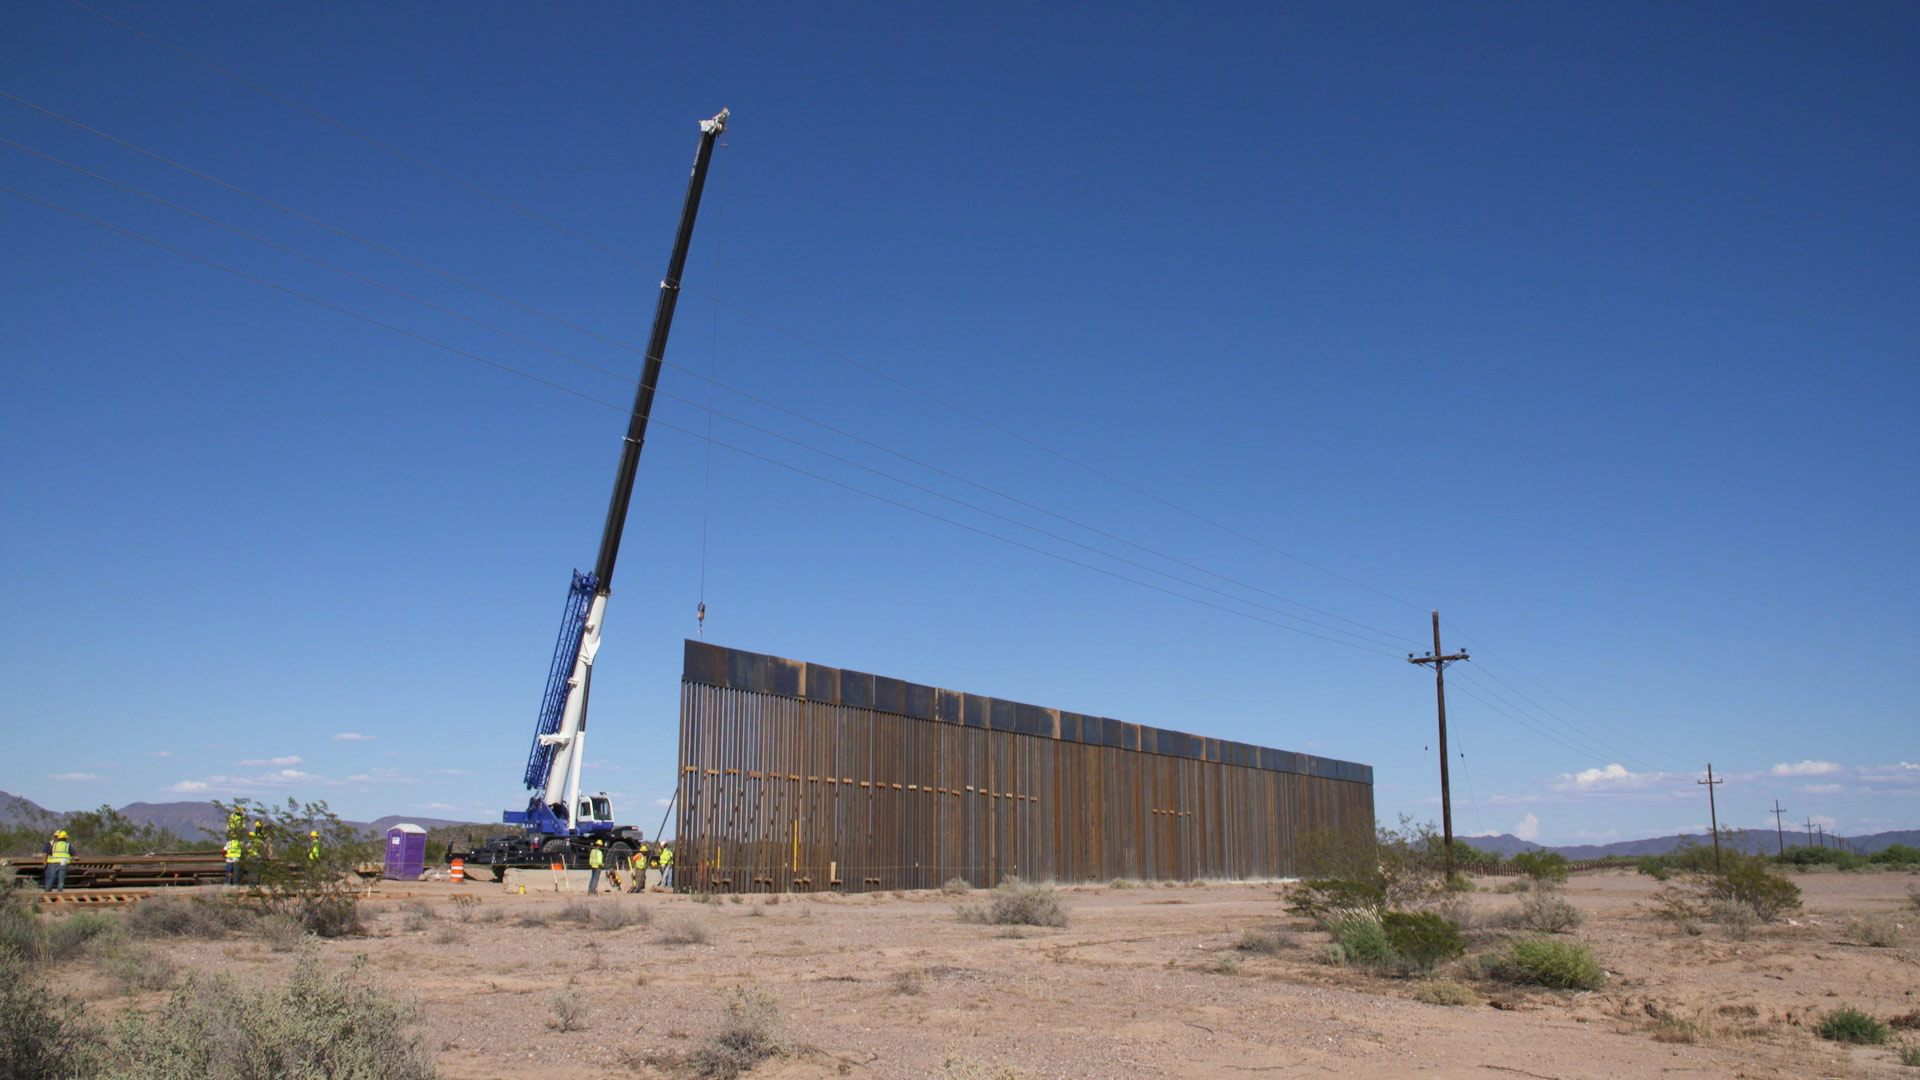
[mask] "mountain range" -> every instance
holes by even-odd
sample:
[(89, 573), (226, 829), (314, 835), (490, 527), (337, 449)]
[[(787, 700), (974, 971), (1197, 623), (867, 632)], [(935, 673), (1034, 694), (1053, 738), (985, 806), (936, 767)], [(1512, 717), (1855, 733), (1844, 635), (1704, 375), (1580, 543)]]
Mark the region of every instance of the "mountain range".
[[(185, 840), (204, 839), (208, 833), (218, 834), (224, 831), (225, 816), (209, 801), (187, 801), (162, 803), (135, 802), (119, 808), (119, 812), (136, 824), (148, 824), (167, 829)], [(0, 825), (31, 825), (54, 829), (69, 816), (68, 812), (51, 811), (25, 798), (0, 791)], [(396, 824), (407, 822), (427, 828), (468, 825), (483, 829), (497, 827), (499, 823), (478, 823), (418, 816), (388, 815), (369, 822), (343, 821), (348, 826), (382, 832)]]
[[(1711, 843), (1711, 838), (1705, 835), (1681, 834), (1592, 845), (1548, 846), (1526, 841), (1507, 833), (1488, 836), (1456, 837), (1480, 849), (1508, 856), (1524, 851), (1554, 851), (1571, 860), (1580, 860), (1666, 854), (1688, 843)], [(1920, 848), (1920, 830), (1900, 830), (1845, 838), (1841, 845), (1861, 854), (1871, 854), (1897, 843)], [(1772, 830), (1738, 830), (1731, 842), (1736, 849), (1759, 853), (1772, 853), (1782, 841)], [(1804, 833), (1796, 831), (1784, 838), (1785, 846), (1805, 846), (1810, 842)], [(1826, 840), (1832, 845), (1835, 838), (1829, 835)]]

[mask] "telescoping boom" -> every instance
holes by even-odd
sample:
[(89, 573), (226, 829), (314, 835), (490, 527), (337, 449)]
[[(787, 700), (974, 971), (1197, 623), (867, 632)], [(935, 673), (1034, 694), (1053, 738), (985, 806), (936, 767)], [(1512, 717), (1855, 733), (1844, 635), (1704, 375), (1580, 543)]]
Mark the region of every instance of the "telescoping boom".
[(624, 836), (632, 831), (615, 826), (604, 793), (583, 802), (579, 796), (591, 678), (622, 535), (694, 226), (716, 139), (724, 132), (730, 112), (725, 110), (700, 124), (700, 139), (665, 278), (661, 282), (655, 315), (614, 483), (596, 563), (591, 574), (575, 571), (524, 780), (531, 794), (525, 811), (506, 811), (505, 822), (525, 825), (535, 848), (542, 848), (541, 835), (549, 852), (573, 846), (560, 838), (577, 841), (593, 834)]

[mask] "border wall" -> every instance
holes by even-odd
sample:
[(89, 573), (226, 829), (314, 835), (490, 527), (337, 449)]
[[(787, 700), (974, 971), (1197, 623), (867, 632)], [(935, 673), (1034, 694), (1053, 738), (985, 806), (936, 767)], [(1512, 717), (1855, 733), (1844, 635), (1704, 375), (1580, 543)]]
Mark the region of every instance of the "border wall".
[(743, 892), (932, 889), (957, 876), (985, 888), (1009, 876), (1056, 881), (1262, 879), (1291, 875), (1302, 843), (1317, 832), (1373, 834), (1372, 768), (1366, 765), (1175, 732), (687, 640), (683, 675), (675, 851), (678, 887)]

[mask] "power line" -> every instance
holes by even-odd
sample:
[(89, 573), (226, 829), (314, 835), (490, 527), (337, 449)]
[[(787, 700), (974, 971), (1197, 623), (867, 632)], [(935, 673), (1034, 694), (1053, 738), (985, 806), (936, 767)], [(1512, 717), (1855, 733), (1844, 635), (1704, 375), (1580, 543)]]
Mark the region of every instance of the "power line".
[[(750, 400), (874, 449), (1021, 506), (1064, 522), (1073, 526), (1177, 564), (1289, 605), (1366, 630), (1378, 637), (1390, 640), (1381, 643), (1408, 642), (1412, 639), (1335, 614), (1218, 572), (1090, 525), (940, 467), (892, 449), (823, 421), (818, 420), (744, 390), (721, 383), (707, 375), (681, 365), (667, 362), (668, 366)], [(449, 272), (269, 199), (201, 172), (158, 153), (89, 126), (82, 122), (1, 90), (0, 95), (63, 122), (163, 163), (288, 215), (317, 226), (370, 248), (478, 292), (592, 337), (617, 348), (639, 355), (643, 352), (629, 344), (607, 336), (548, 312), (467, 280)], [(89, 176), (249, 238), (408, 299), (596, 371), (632, 382), (631, 378), (516, 334), (382, 284), (364, 276), (312, 257), (154, 196), (31, 148), (6, 140), (8, 144)], [(1300, 621), (1366, 640), (1365, 636), (1282, 612), (1254, 601), (1240, 600)], [(722, 306), (758, 318), (712, 294), (706, 294)], [(1147, 568), (1177, 580), (1186, 580), (1156, 569)], [(683, 289), (697, 293), (702, 291), (683, 283)], [(1197, 586), (1218, 593), (1222, 591), (1205, 586)], [(1120, 559), (1138, 567), (1143, 564)], [(1099, 550), (1075, 543), (1090, 550)], [(697, 403), (687, 402), (698, 408)]]
[[(15, 196), (344, 315), (595, 404), (630, 413), (631, 409), (463, 349), (422, 335), (179, 248), (13, 188), (0, 185), (0, 192)], [(715, 445), (795, 473), (864, 496), (1000, 542), (1147, 589), (1259, 623), (1363, 651), (1391, 657), (1393, 653), (1318, 634), (1148, 582), (975, 526), (717, 439)], [(702, 433), (654, 418), (656, 425), (698, 439)]]
[[(1603, 741), (1597, 736), (1583, 731), (1575, 725), (1535, 702), (1496, 674), (1483, 668), (1475, 671), (1476, 677), (1483, 677), (1492, 680), (1557, 724), (1588, 739), (1597, 745), (1607, 748), (1610, 752), (1624, 757), (1656, 771), (1662, 771), (1659, 767), (1645, 760), (1632, 755), (1609, 743)], [(1648, 746), (1649, 750), (1679, 760), (1678, 756), (1664, 750)]]
[[(1602, 741), (1596, 736), (1569, 726), (1566, 738), (1577, 740), (1586, 747), (1580, 752), (1586, 755), (1603, 759), (1616, 759), (1635, 762), (1653, 772), (1663, 772), (1658, 767)], [(1478, 689), (1490, 696), (1515, 713), (1525, 715), (1532, 722), (1545, 723), (1520, 706), (1515, 704), (1485, 685), (1479, 685)]]

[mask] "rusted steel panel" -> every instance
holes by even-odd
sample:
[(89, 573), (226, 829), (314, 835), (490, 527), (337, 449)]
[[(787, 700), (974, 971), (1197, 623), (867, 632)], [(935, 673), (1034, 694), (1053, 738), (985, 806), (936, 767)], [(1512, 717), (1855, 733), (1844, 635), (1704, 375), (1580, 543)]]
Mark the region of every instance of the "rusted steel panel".
[(1060, 880), (1281, 877), (1295, 867), (1304, 837), (1321, 830), (1372, 831), (1371, 769), (1367, 766), (1169, 731), (689, 641), (684, 669), (677, 837), (687, 884), (725, 891), (928, 889), (957, 876), (984, 887), (1013, 875)]

